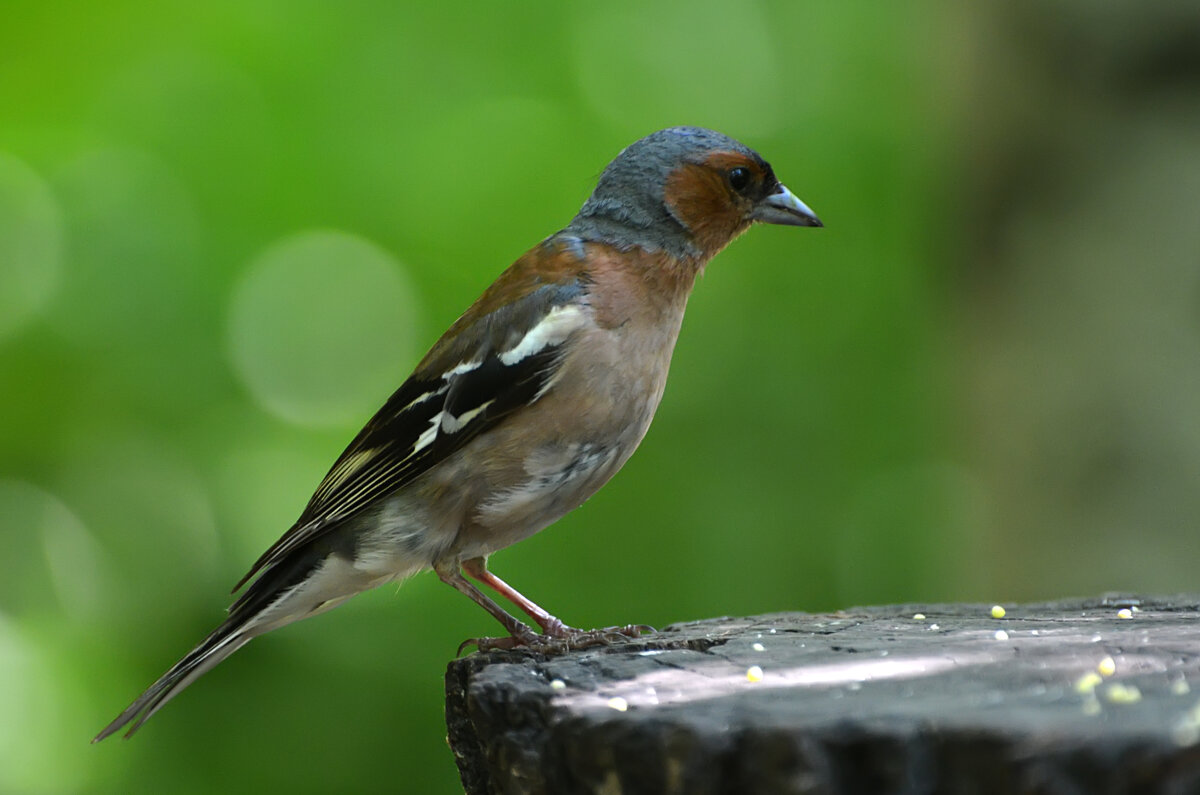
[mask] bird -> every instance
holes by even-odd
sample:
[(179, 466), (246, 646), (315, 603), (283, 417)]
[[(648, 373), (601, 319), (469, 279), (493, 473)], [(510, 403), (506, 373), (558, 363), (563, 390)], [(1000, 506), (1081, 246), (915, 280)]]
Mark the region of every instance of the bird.
[[(741, 142), (714, 130), (684, 126), (658, 130), (625, 147), (603, 170), (593, 191), (570, 223), (515, 260), (446, 331), (331, 466), (294, 525), (262, 554), (232, 592), (250, 584), (231, 605), (225, 620), (95, 736), (96, 743), (128, 726), (127, 738), (183, 689), (257, 636), (335, 607), (358, 593), (429, 570), (498, 619), (507, 636), (467, 640), (482, 650), (555, 643), (586, 645), (614, 635), (635, 636), (650, 629), (640, 624), (583, 631), (568, 626), (490, 572), (487, 556), (537, 533), (586, 501), (624, 465), (644, 437), (660, 402), (688, 297), (709, 260), (754, 223), (821, 228), (817, 215), (778, 180), (769, 162)], [(511, 602), (540, 628), (540, 634), (499, 606), (472, 579)]]

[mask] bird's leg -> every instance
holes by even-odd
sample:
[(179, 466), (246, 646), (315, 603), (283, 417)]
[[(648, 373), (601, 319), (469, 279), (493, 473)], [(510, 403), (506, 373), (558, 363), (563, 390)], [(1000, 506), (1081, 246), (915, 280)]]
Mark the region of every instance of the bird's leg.
[(558, 638), (566, 637), (579, 631), (567, 626), (560, 620), (524, 596), (487, 569), (485, 560), (480, 556), (463, 562), (461, 567), (465, 573), (487, 586), (519, 608), (534, 620), (547, 636)]
[(500, 622), (510, 634), (510, 638), (495, 639), (487, 638), (471, 639), (463, 642), (458, 649), (460, 654), (465, 646), (475, 644), (483, 650), (485, 645), (489, 648), (510, 648), (519, 644), (531, 645), (537, 642), (538, 636), (525, 624), (509, 614), (466, 579), (459, 570), (457, 563), (435, 565), (434, 569), (441, 581), (453, 587), (470, 598)]
[[(462, 562), (462, 570), (475, 579), (491, 588), (531, 617), (543, 631), (544, 635), (538, 639), (538, 647), (548, 647), (547, 638), (561, 641), (564, 649), (584, 647), (611, 642), (619, 636), (637, 637), (646, 632), (655, 632), (653, 628), (646, 625), (630, 625), (590, 630), (576, 629), (568, 626), (489, 571), (484, 558), (478, 557)], [(533, 645), (523, 638), (518, 641), (526, 646)]]

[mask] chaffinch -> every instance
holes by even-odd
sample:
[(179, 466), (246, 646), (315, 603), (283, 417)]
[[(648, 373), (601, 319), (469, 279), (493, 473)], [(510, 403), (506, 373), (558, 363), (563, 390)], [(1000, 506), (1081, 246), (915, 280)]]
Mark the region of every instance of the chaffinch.
[[(429, 569), (496, 617), (509, 633), (508, 638), (471, 640), (482, 648), (559, 643), (587, 644), (614, 632), (637, 635), (640, 625), (584, 632), (568, 627), (487, 570), (487, 555), (538, 532), (584, 502), (619, 470), (645, 435), (662, 394), (688, 296), (707, 262), (754, 222), (815, 227), (822, 224), (812, 211), (777, 180), (769, 164), (753, 150), (717, 131), (678, 126), (653, 133), (627, 147), (605, 168), (593, 193), (567, 227), (545, 239), (508, 268), (430, 349), (413, 372), (338, 458), (291, 529), (265, 551), (233, 591), (258, 576), (230, 608), (228, 618), (95, 737), (99, 741), (131, 723), (127, 737), (176, 694), (256, 636), (335, 607), (360, 592)], [(495, 590), (533, 619), (542, 636), (502, 609), (463, 575)]]

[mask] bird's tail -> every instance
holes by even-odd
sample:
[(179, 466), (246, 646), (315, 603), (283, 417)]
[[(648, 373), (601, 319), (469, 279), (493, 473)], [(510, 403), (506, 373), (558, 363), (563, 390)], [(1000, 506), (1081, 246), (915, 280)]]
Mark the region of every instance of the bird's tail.
[(172, 698), (205, 673), (247, 643), (253, 636), (242, 632), (239, 627), (242, 622), (235, 622), (232, 616), (166, 672), (95, 737), (92, 742), (98, 742), (119, 731), (127, 725), (132, 724), (124, 737), (129, 737), (148, 719)]
[(228, 618), (200, 643), (166, 672), (95, 737), (92, 742), (98, 742), (130, 725), (126, 737), (131, 736), (151, 716), (193, 682), (257, 636), (291, 622), (329, 609), (363, 588), (353, 579), (354, 569), (350, 563), (331, 559), (323, 548), (311, 547), (297, 551), (264, 570), (230, 608)]

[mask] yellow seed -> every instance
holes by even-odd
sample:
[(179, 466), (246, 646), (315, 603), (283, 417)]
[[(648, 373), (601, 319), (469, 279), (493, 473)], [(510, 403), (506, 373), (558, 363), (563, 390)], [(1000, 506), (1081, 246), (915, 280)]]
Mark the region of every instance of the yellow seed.
[(1117, 615), (1119, 619), (1130, 619), (1134, 616), (1131, 610), (1127, 608), (1123, 608), (1118, 611)]
[(554, 679), (549, 683), (552, 690), (560, 691), (566, 689), (566, 684), (563, 680), (559, 679)]
[(922, 613), (915, 613), (912, 618), (917, 621), (921, 621), (925, 620), (926, 616)]
[(1085, 715), (1095, 715), (1101, 712), (1101, 704), (1094, 696), (1090, 696), (1083, 701), (1082, 710)]
[(1075, 688), (1076, 692), (1083, 694), (1091, 694), (1094, 690), (1103, 680), (1101, 676), (1094, 672), (1089, 672), (1076, 681)]
[(1001, 619), (1006, 615), (1006, 611), (1004, 607), (1000, 605), (994, 605), (991, 609), (991, 616), (996, 619)]
[(618, 696), (608, 699), (607, 706), (619, 712), (625, 712), (628, 708), (628, 702), (623, 698)]
[(1187, 681), (1182, 679), (1174, 682), (1171, 687), (1172, 694), (1177, 695), (1187, 695), (1190, 691), (1190, 687)]
[(1116, 670), (1116, 665), (1114, 659), (1110, 656), (1102, 659), (1098, 664), (1096, 669), (1103, 677), (1112, 676)]
[(746, 677), (749, 682), (758, 682), (762, 680), (764, 676), (763, 669), (759, 666), (755, 665), (748, 668), (746, 672)]
[(1119, 683), (1112, 683), (1106, 690), (1105, 695), (1110, 702), (1122, 704), (1128, 704), (1135, 703), (1141, 700), (1141, 695), (1140, 691), (1136, 686)]

